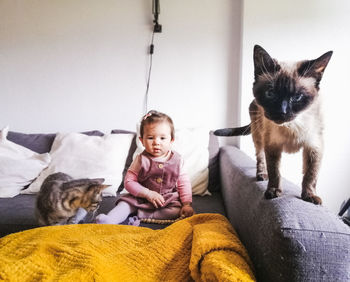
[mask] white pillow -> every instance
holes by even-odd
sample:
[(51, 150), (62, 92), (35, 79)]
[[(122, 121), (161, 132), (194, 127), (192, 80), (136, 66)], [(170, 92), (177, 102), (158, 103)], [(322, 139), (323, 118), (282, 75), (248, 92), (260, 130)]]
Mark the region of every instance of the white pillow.
[(39, 154), (24, 147), (10, 141), (7, 138), (9, 128), (8, 126), (0, 131), (0, 198), (13, 197), (19, 194), (22, 189), (29, 184), (39, 175), (41, 171), (47, 167), (51, 159), (49, 153)]
[[(203, 128), (184, 128), (175, 130), (175, 140), (173, 144), (172, 149), (182, 155), (184, 162), (184, 170), (188, 175), (190, 179), (192, 187), (192, 195), (210, 195), (210, 192), (207, 190), (209, 181), (209, 171), (208, 167), (209, 161), (209, 152), (208, 148), (209, 144), (209, 129)], [(134, 158), (144, 150), (144, 148), (139, 138), (139, 125), (137, 125), (137, 139), (136, 137), (137, 148), (134, 154)]]
[(122, 175), (129, 149), (134, 135), (132, 134), (109, 134), (102, 136), (89, 136), (79, 133), (57, 133), (50, 152), (52, 160), (48, 168), (44, 170), (36, 180), (25, 190), (21, 193), (35, 193), (39, 191), (42, 184), (46, 177), (52, 173), (61, 172), (66, 173), (75, 178), (105, 178), (104, 184), (112, 186), (103, 190), (103, 196), (116, 196), (116, 192), (122, 180)]

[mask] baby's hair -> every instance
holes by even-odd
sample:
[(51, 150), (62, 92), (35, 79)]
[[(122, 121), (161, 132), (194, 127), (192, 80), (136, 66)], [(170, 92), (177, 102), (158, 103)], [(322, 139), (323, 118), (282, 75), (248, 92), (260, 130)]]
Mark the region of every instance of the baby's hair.
[(150, 110), (146, 115), (144, 115), (141, 121), (140, 130), (140, 135), (142, 139), (144, 132), (144, 128), (146, 125), (161, 122), (166, 122), (169, 124), (171, 131), (171, 138), (174, 139), (175, 137), (174, 129), (174, 125), (172, 120), (169, 116), (165, 114), (154, 110)]

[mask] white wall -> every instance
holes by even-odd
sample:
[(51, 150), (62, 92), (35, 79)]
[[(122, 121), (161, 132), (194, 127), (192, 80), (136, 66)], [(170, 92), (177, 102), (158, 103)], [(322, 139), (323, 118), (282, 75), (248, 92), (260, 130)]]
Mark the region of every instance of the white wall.
[[(350, 139), (348, 107), (350, 97), (347, 85), (350, 43), (348, 32), (350, 4), (347, 0), (329, 1), (325, 0), (293, 1), (262, 0), (258, 1), (246, 0), (243, 15), (241, 11), (242, 0), (161, 0), (160, 22), (163, 26), (163, 33), (155, 35), (155, 50), (150, 90), (149, 108), (153, 108), (169, 113), (173, 118), (177, 126), (207, 126), (212, 129), (235, 125), (249, 123), (248, 106), (252, 98), (251, 89), (253, 74), (252, 52), (254, 44), (260, 44), (276, 58), (290, 60), (316, 57), (329, 50), (334, 50), (334, 54), (324, 76), (321, 86), (325, 101), (326, 129), (326, 149), (318, 187), (325, 204), (337, 212), (342, 201), (350, 196), (347, 173), (350, 148)], [(106, 131), (115, 128), (135, 130), (135, 125), (142, 114), (149, 58), (147, 53), (152, 30), (151, 0), (134, 1), (120, 0), (25, 0), (0, 0), (0, 127), (8, 124), (12, 130), (29, 132), (77, 131), (95, 129)], [(283, 175), (300, 185), (301, 159), (299, 155), (285, 155), (283, 159), (284, 166)], [(251, 137), (243, 137), (241, 141), (243, 150), (254, 156)], [(242, 83), (240, 79), (240, 49), (243, 43), (242, 71)], [(244, 19), (243, 42), (240, 40), (242, 15)], [(232, 137), (228, 143), (236, 143), (238, 139)]]
[[(135, 130), (135, 125), (143, 114), (143, 107), (149, 59), (148, 51), (151, 35), (153, 17), (151, 13), (152, 1), (105, 0), (101, 1), (89, 0), (0, 0), (0, 127), (9, 124), (11, 130), (29, 132), (77, 131), (92, 129), (109, 130), (115, 128)], [(241, 21), (241, 0), (161, 0), (160, 23), (163, 27), (163, 32), (155, 35), (155, 49), (150, 89), (149, 107), (171, 114), (177, 126), (207, 126), (212, 129), (236, 123), (239, 117), (238, 112), (230, 109), (232, 104), (236, 104), (239, 90), (239, 76)]]
[[(272, 57), (282, 60), (314, 59), (331, 49), (335, 52), (324, 74), (321, 84), (321, 94), (324, 100), (325, 128), (325, 149), (323, 163), (318, 182), (318, 192), (327, 207), (337, 213), (342, 202), (350, 197), (349, 172), (350, 148), (350, 133), (349, 126), (350, 122), (349, 107), (350, 102), (349, 87), (350, 38), (349, 34), (350, 18), (350, 2), (346, 0), (329, 1), (325, 0), (311, 0), (307, 1), (299, 0), (289, 1), (267, 0), (256, 1), (246, 0), (244, 6), (242, 76), (242, 111), (241, 119), (243, 124), (249, 123), (248, 106), (252, 99), (253, 65), (253, 46), (257, 43), (267, 50)], [(282, 175), (301, 186), (301, 154), (295, 155), (282, 155)], [(253, 144), (250, 137), (241, 138), (241, 148), (254, 157)]]

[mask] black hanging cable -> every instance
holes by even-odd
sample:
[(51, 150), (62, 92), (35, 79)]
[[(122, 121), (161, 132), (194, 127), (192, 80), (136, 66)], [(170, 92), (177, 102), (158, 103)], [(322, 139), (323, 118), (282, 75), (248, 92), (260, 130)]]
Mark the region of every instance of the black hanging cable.
[(147, 82), (146, 87), (145, 100), (144, 109), (144, 113), (145, 115), (148, 111), (148, 107), (149, 89), (150, 81), (151, 77), (152, 65), (153, 60), (154, 46), (153, 41), (154, 43), (154, 32), (153, 30), (152, 35), (151, 42), (149, 50), (150, 57), (149, 62), (149, 66)]
[(149, 90), (152, 68), (153, 57), (154, 49), (154, 34), (157, 33), (161, 33), (162, 31), (162, 26), (158, 23), (158, 19), (160, 12), (160, 7), (159, 0), (153, 0), (152, 3), (152, 12), (154, 16), (154, 20), (153, 21), (154, 25), (152, 35), (151, 42), (149, 50), (150, 57), (149, 62), (149, 67), (147, 80), (145, 97), (144, 106), (144, 113), (145, 115), (148, 111)]

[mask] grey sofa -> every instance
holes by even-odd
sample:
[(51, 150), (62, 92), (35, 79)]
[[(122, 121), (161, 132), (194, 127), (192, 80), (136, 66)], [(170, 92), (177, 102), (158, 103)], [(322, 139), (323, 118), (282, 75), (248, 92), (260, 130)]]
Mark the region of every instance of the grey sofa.
[(267, 182), (255, 182), (255, 162), (240, 150), (232, 146), (220, 148), (220, 163), (221, 189), (227, 213), (228, 218), (238, 233), (243, 243), (247, 249), (254, 264), (258, 281), (350, 281), (350, 228), (335, 215), (322, 206), (317, 206), (300, 199), (300, 188), (284, 179), (282, 183), (283, 193), (281, 197), (266, 201), (263, 196)]
[[(256, 277), (258, 281), (350, 281), (350, 228), (324, 207), (314, 205), (300, 200), (300, 188), (283, 179), (284, 194), (280, 198), (269, 200), (264, 199), (263, 194), (266, 188), (266, 182), (255, 182), (255, 162), (244, 153), (235, 147), (231, 146), (218, 147), (217, 139), (211, 136), (209, 147), (210, 151), (209, 168), (209, 186), (212, 196), (194, 196), (193, 201), (194, 210), (198, 213), (219, 213), (227, 216), (247, 249), (255, 268)], [(35, 195), (19, 195), (13, 198), (0, 199), (0, 236), (19, 231), (37, 227), (34, 214)], [(51, 134), (26, 134), (10, 132), (7, 138), (40, 153), (49, 151), (55, 135)], [(105, 197), (98, 212), (106, 212), (114, 206), (115, 197)], [(165, 226), (144, 224), (144, 226), (155, 228), (161, 228)], [(97, 131), (92, 131), (85, 134), (98, 135), (103, 134)], [(125, 168), (130, 164), (130, 153)], [(135, 148), (133, 144), (129, 152), (133, 152)], [(115, 133), (124, 133), (118, 129)]]

